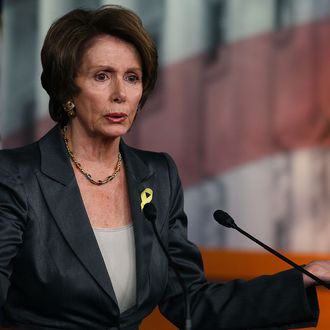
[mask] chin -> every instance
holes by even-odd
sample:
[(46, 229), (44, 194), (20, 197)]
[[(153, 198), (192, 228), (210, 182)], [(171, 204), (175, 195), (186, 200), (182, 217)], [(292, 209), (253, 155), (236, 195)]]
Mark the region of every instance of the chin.
[(128, 133), (128, 129), (126, 128), (124, 129), (113, 129), (104, 131), (103, 134), (105, 137), (112, 138), (119, 138), (127, 134)]

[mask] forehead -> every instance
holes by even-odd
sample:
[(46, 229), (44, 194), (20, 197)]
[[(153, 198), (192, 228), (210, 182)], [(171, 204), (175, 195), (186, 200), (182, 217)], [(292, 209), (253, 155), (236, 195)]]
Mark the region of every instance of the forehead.
[(138, 51), (134, 45), (124, 40), (114, 36), (106, 35), (101, 35), (92, 39), (91, 43), (84, 53), (82, 57), (82, 65), (87, 62), (90, 63), (95, 63), (104, 61), (117, 62), (115, 61), (128, 62), (140, 66), (141, 66), (141, 59), (140, 55)]

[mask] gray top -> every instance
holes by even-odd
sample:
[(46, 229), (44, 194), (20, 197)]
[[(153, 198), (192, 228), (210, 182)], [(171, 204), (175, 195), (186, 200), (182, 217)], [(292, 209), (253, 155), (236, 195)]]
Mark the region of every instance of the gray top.
[(121, 313), (125, 311), (136, 304), (136, 270), (135, 247), (133, 224), (127, 226), (118, 228), (93, 228), (94, 232), (96, 238), (112, 283), (119, 307)]

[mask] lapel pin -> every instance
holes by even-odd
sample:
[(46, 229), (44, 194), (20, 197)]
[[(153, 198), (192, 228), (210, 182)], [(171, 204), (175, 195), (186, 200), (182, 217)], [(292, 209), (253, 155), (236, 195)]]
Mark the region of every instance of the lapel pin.
[(141, 193), (140, 198), (141, 196), (141, 209), (142, 211), (145, 205), (146, 204), (151, 202), (153, 197), (153, 190), (150, 188), (145, 188)]

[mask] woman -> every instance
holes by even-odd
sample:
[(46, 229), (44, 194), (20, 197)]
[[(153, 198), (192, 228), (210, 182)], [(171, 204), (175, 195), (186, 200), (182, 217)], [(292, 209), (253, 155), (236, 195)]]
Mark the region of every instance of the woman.
[[(272, 326), (310, 326), (316, 324), (318, 312), (314, 283), (294, 270), (258, 278), (248, 282), (237, 281), (221, 284), (207, 282), (203, 273), (199, 250), (186, 239), (186, 217), (183, 210), (183, 193), (175, 166), (169, 155), (138, 150), (126, 146), (122, 138), (130, 129), (138, 111), (144, 104), (155, 83), (157, 67), (157, 51), (137, 16), (130, 11), (118, 6), (105, 6), (95, 11), (75, 10), (62, 17), (51, 26), (42, 49), (42, 84), (48, 93), (50, 115), (58, 124), (38, 142), (22, 148), (0, 151), (0, 303), (3, 313), (3, 324), (24, 329), (138, 329), (139, 323), (158, 305), (166, 317), (178, 326), (182, 326), (184, 319), (182, 290), (155, 237), (151, 224), (146, 221), (141, 210), (145, 203), (152, 201), (158, 210), (156, 225), (189, 290), (191, 304), (193, 329), (241, 329)], [(326, 280), (330, 280), (328, 262), (315, 262), (306, 267)]]

